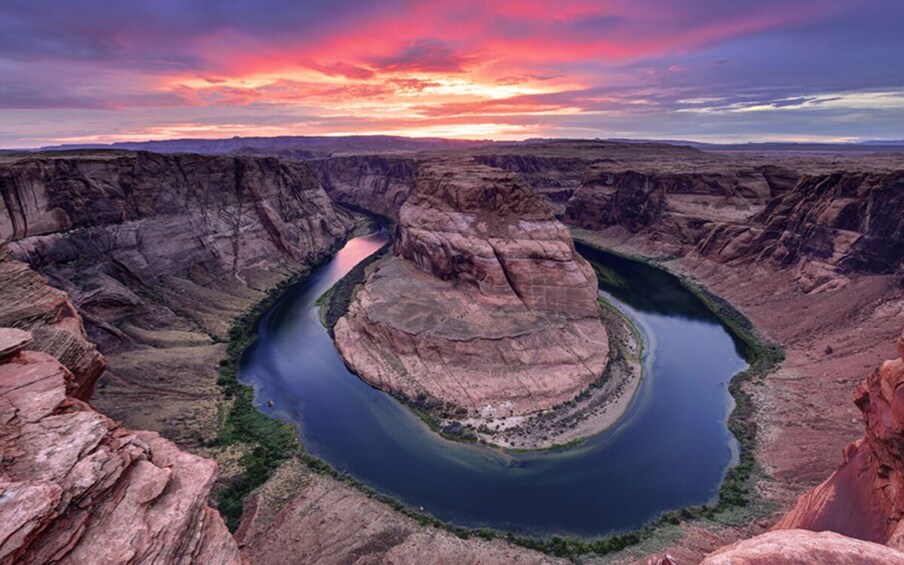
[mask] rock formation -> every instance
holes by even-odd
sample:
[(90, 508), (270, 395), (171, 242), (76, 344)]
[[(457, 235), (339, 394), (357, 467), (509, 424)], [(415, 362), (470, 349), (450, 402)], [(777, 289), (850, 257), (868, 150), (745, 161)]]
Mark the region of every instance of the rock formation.
[(2, 292), (0, 299), (0, 327), (13, 326), (30, 331), (35, 337), (31, 349), (45, 352), (60, 360), (74, 376), (69, 382), (71, 396), (87, 401), (93, 393), (95, 384), (104, 369), (104, 360), (93, 344), (88, 342), (86, 332), (81, 319), (66, 293), (47, 285), (43, 278), (25, 264), (9, 259), (5, 244), (0, 243), (0, 288)]
[[(457, 565), (565, 565), (566, 561), (508, 543), (504, 540), (483, 540), (476, 536), (463, 539), (444, 529), (425, 526), (342, 482), (320, 475), (304, 478), (304, 490), (280, 508), (278, 496), (285, 492), (279, 477), (253, 496), (241, 527), (236, 533), (244, 557), (251, 563), (266, 565), (288, 563), (295, 565), (393, 564), (398, 565), (452, 564)], [(292, 470), (284, 468), (280, 475), (287, 475)]]
[[(138, 153), (99, 153), (10, 158), (0, 161), (0, 237), (9, 240), (12, 254), (40, 269), (69, 264), (81, 267), (78, 274), (84, 276), (86, 263), (104, 262), (93, 273), (149, 287), (169, 276), (188, 277), (197, 270), (246, 282), (250, 286), (287, 262), (297, 264), (316, 260), (347, 234), (351, 221), (334, 208), (309, 167), (272, 159)], [(120, 304), (128, 299), (121, 292), (110, 298)]]
[(772, 199), (763, 210), (750, 220), (754, 226), (715, 226), (700, 244), (701, 252), (728, 260), (769, 258), (784, 266), (806, 261), (813, 262), (825, 269), (882, 274), (893, 274), (904, 262), (904, 170), (887, 172), (842, 171), (804, 176), (793, 189)]
[(664, 167), (637, 163), (623, 169), (609, 164), (599, 164), (587, 170), (580, 185), (566, 206), (565, 221), (571, 225), (592, 230), (599, 230), (619, 225), (634, 234), (643, 230), (652, 237), (673, 240), (677, 243), (693, 246), (705, 235), (707, 227), (713, 224), (733, 224), (750, 220), (774, 194), (784, 192), (789, 186), (789, 178), (795, 178), (793, 173), (777, 167), (745, 167), (740, 164), (691, 160), (681, 166)]
[(216, 472), (216, 463), (179, 451), (173, 444), (154, 433), (130, 431), (94, 411), (82, 401), (67, 395), (73, 374), (49, 354), (30, 351), (32, 334), (16, 329), (0, 328), (0, 452), (0, 564), (50, 563), (177, 563), (240, 564), (238, 549), (218, 513), (206, 504)]
[[(863, 438), (851, 444), (845, 449), (843, 463), (826, 481), (801, 497), (796, 506), (776, 524), (775, 529), (801, 528), (818, 531), (828, 530), (856, 538), (904, 548), (904, 436), (904, 359), (888, 360), (858, 387), (854, 401), (863, 414), (866, 430)], [(904, 333), (897, 342), (899, 356), (904, 357)]]
[(817, 564), (850, 565), (889, 565), (904, 564), (904, 553), (877, 544), (849, 538), (830, 532), (817, 533), (801, 530), (786, 530), (767, 533), (722, 548), (706, 557), (700, 565), (808, 565)]
[(458, 160), (421, 165), (414, 190), (401, 210), (393, 256), (378, 264), (344, 317), (335, 327), (336, 343), (347, 363), (367, 381), (383, 389), (415, 398), (426, 398), (484, 414), (521, 414), (545, 409), (571, 399), (601, 375), (607, 364), (608, 338), (599, 318), (596, 277), (592, 269), (575, 251), (567, 229), (556, 221), (544, 202), (513, 175), (468, 161)]
[(531, 152), (500, 152), (497, 148), (495, 152), (486, 151), (475, 155), (474, 159), (479, 163), (517, 173), (525, 183), (546, 199), (551, 208), (557, 215), (564, 213), (566, 203), (580, 184), (585, 170), (590, 166), (591, 161), (583, 156), (557, 155), (547, 155), (533, 147)]

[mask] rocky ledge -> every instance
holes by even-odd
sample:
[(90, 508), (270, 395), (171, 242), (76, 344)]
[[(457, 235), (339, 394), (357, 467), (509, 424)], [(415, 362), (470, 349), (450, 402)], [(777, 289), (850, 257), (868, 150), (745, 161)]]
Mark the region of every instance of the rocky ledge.
[(795, 507), (776, 525), (775, 529), (798, 528), (813, 530), (829, 530), (856, 538), (904, 549), (904, 448), (904, 349), (904, 333), (896, 342), (900, 358), (887, 361), (857, 388), (854, 401), (863, 414), (866, 428), (864, 437), (845, 448), (843, 463), (827, 480), (801, 497)]
[(216, 474), (216, 463), (183, 452), (155, 433), (131, 431), (91, 409), (86, 403), (66, 395), (73, 374), (49, 354), (28, 350), (34, 340), (30, 332), (0, 327), (0, 450), (4, 454), (0, 466), (0, 563), (179, 563), (240, 564), (238, 549), (217, 511), (207, 506), (207, 498)]
[(60, 360), (74, 376), (69, 382), (69, 393), (73, 396), (86, 401), (90, 399), (97, 381), (105, 368), (104, 360), (93, 344), (88, 341), (86, 331), (73, 303), (65, 292), (49, 286), (41, 276), (26, 265), (8, 257), (5, 243), (0, 242), (0, 288), (3, 294), (0, 303), (0, 326), (12, 326), (31, 332), (35, 338), (30, 348), (47, 353)]
[(799, 530), (790, 530), (768, 533), (721, 548), (703, 560), (702, 565), (810, 565), (815, 563), (842, 565), (904, 565), (904, 553), (877, 544), (849, 538), (830, 532), (814, 532)]
[(382, 389), (401, 395), (425, 407), (438, 406), (462, 419), (477, 416), (487, 420), (519, 416), (553, 408), (576, 397), (605, 372), (609, 351), (608, 336), (600, 317), (597, 280), (591, 266), (577, 254), (567, 229), (556, 220), (545, 203), (512, 174), (463, 160), (430, 163), (419, 168), (414, 191), (401, 209), (393, 255), (378, 263), (335, 328), (336, 343), (346, 362), (364, 379)]

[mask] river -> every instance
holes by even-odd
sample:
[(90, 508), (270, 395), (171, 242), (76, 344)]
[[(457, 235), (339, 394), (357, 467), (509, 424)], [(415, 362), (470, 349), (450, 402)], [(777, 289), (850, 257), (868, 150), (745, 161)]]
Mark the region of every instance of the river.
[(260, 320), (254, 341), (240, 363), (240, 380), (254, 386), (261, 411), (296, 423), (306, 450), (378, 491), (447, 521), (466, 526), (487, 527), (529, 535), (563, 534), (593, 536), (635, 529), (665, 511), (714, 501), (727, 468), (737, 460), (737, 443), (726, 427), (733, 402), (727, 387), (732, 376), (747, 367), (740, 344), (710, 311), (674, 277), (641, 263), (579, 245), (580, 253), (603, 267), (600, 277), (601, 292), (636, 324), (645, 340), (644, 378), (630, 407), (618, 424), (577, 446), (559, 450), (521, 453), (446, 440), (438, 436), (397, 400), (363, 382), (346, 368), (319, 318), (315, 301), (349, 270), (389, 241), (386, 232), (350, 240), (334, 257), (286, 292)]

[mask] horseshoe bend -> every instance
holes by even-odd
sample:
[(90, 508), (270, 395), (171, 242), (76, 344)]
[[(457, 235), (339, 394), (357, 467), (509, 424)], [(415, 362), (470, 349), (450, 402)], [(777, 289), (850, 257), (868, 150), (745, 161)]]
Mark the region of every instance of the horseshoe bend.
[(356, 2), (5, 0), (0, 9), (0, 565), (541, 565), (779, 565), (904, 564), (904, 75), (904, 4), (891, 0), (547, 2)]

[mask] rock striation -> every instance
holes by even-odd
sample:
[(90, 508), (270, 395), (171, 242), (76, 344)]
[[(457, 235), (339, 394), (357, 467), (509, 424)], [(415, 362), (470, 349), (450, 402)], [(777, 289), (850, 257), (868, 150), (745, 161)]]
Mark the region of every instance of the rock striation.
[(571, 225), (590, 230), (600, 230), (616, 226), (624, 228), (633, 233), (644, 231), (653, 237), (692, 246), (704, 237), (709, 226), (716, 224), (736, 224), (748, 221), (763, 208), (772, 196), (787, 191), (797, 178), (793, 172), (774, 166), (744, 166), (740, 164), (719, 162), (696, 162), (692, 160), (679, 166), (660, 168), (637, 163), (624, 169), (603, 163), (590, 168), (585, 173), (580, 185), (566, 206), (565, 221)]
[(783, 530), (764, 534), (724, 547), (709, 555), (702, 561), (702, 565), (809, 565), (817, 563), (840, 565), (889, 565), (904, 564), (904, 553), (881, 545), (850, 538), (829, 532), (818, 533), (801, 530)]
[(418, 159), (412, 156), (376, 155), (362, 155), (360, 156), (344, 156), (312, 161), (308, 163), (317, 173), (324, 189), (334, 201), (370, 211), (391, 218), (397, 218), (399, 210), (413, 188)]
[(900, 358), (887, 361), (857, 388), (854, 401), (863, 414), (866, 429), (863, 438), (849, 445), (845, 450), (842, 464), (827, 480), (801, 497), (795, 506), (776, 524), (775, 529), (799, 528), (818, 531), (829, 530), (851, 537), (904, 548), (904, 435), (904, 333), (896, 342)]
[(105, 366), (103, 358), (92, 343), (87, 340), (87, 335), (80, 316), (66, 293), (49, 286), (43, 278), (26, 264), (13, 260), (8, 256), (5, 244), (0, 243), (0, 288), (2, 292), (0, 303), (0, 326), (11, 326), (29, 331), (34, 337), (31, 349), (45, 352), (58, 359), (69, 369), (74, 376), (68, 383), (70, 387), (69, 394), (86, 402), (93, 393), (95, 385)]
[(85, 402), (67, 395), (73, 376), (69, 370), (48, 354), (29, 350), (33, 336), (21, 330), (1, 328), (0, 337), (0, 435), (0, 563), (177, 563), (240, 564), (238, 548), (218, 513), (206, 504), (216, 472), (216, 463), (183, 452), (155, 433), (131, 431), (91, 409)]
[(474, 155), (474, 159), (479, 163), (513, 172), (545, 199), (556, 215), (564, 213), (566, 204), (581, 182), (584, 172), (592, 162), (582, 155), (573, 156), (569, 155), (545, 154), (542, 150), (537, 152), (504, 152), (492, 153), (487, 150)]
[(563, 221), (573, 226), (593, 231), (622, 230), (630, 236), (643, 238), (666, 255), (694, 254), (722, 263), (741, 265), (768, 261), (775, 268), (793, 268), (800, 286), (807, 292), (830, 289), (845, 284), (844, 277), (850, 273), (893, 274), (904, 265), (904, 173), (899, 164), (884, 161), (839, 163), (833, 161), (757, 160), (690, 157), (686, 162), (653, 165), (639, 161), (625, 164), (597, 163), (587, 169), (581, 183), (566, 205)]
[(904, 262), (904, 170), (884, 172), (839, 171), (823, 174), (806, 175), (789, 191), (770, 200), (763, 210), (750, 219), (753, 226), (714, 226), (701, 242), (699, 248), (702, 253), (716, 256), (724, 260), (756, 260), (768, 258), (783, 266), (796, 265), (803, 261), (813, 262), (825, 269), (876, 274), (893, 274)]
[(336, 344), (348, 364), (364, 379), (380, 388), (415, 399), (435, 400), (452, 407), (490, 416), (523, 414), (547, 409), (574, 398), (604, 372), (608, 355), (608, 336), (600, 320), (594, 269), (576, 253), (568, 230), (556, 220), (543, 201), (512, 174), (464, 159), (426, 163), (419, 168), (414, 190), (401, 209), (393, 255), (378, 264), (335, 329)]
[[(102, 262), (92, 274), (149, 287), (168, 276), (190, 277), (197, 270), (242, 281), (250, 285), (284, 264), (315, 261), (346, 235), (352, 222), (334, 207), (307, 166), (266, 158), (161, 155), (146, 153), (99, 152), (6, 158), (0, 162), (0, 237), (9, 241), (12, 255), (38, 268)], [(114, 300), (121, 303), (127, 299), (120, 294)]]

